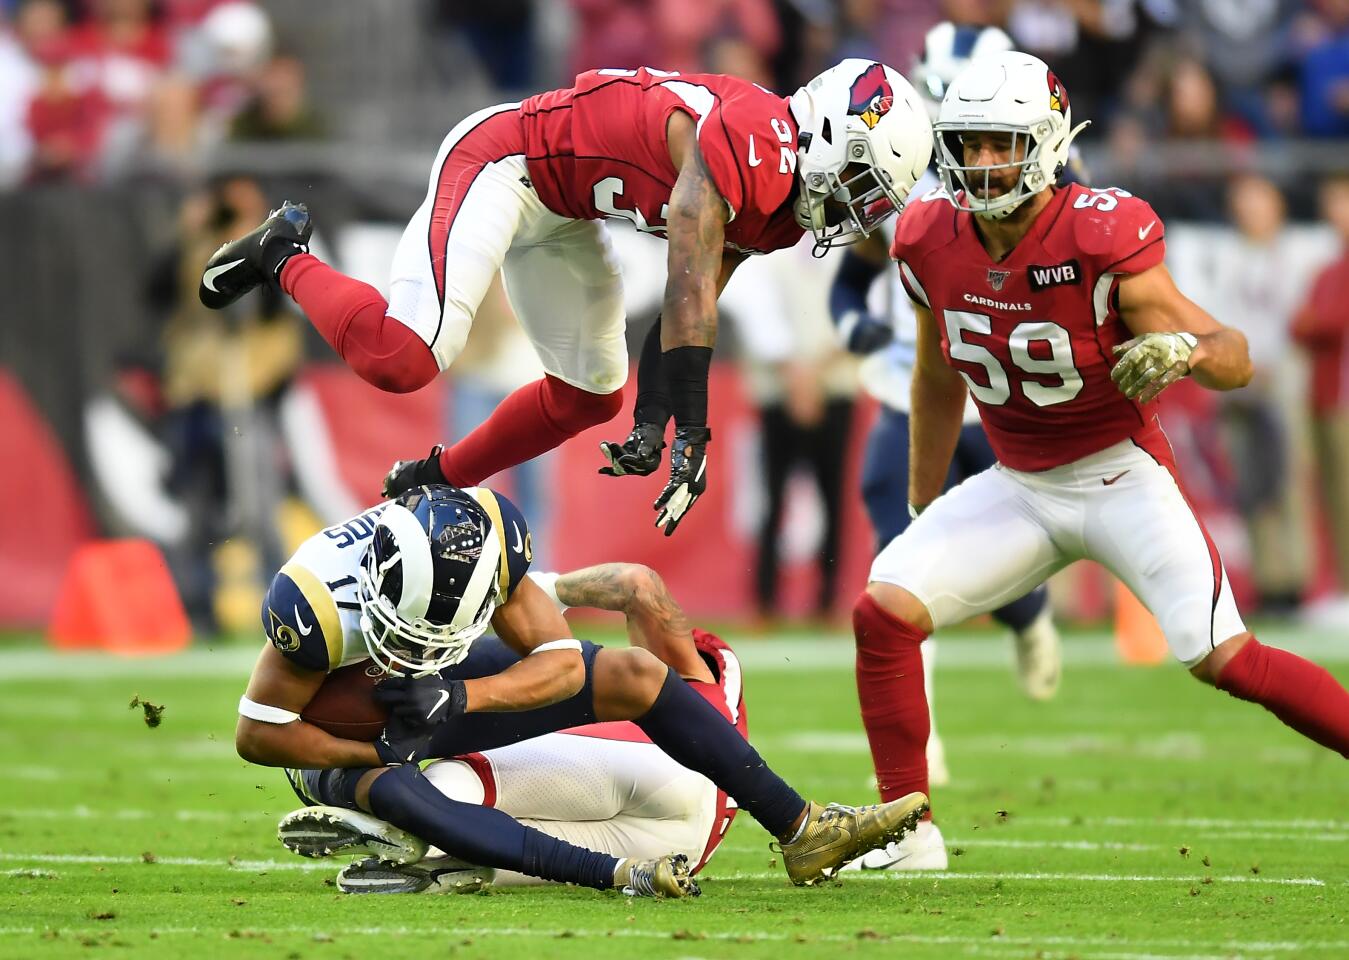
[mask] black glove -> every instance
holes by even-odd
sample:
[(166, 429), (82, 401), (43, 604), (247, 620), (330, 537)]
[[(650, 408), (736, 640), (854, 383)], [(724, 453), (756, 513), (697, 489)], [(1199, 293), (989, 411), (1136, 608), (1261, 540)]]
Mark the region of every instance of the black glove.
[(706, 489), (706, 445), (711, 439), (710, 428), (676, 427), (670, 461), (670, 479), (654, 505), (658, 515), (655, 526), (664, 527), (665, 537), (672, 535), (682, 518)]
[(432, 448), (429, 457), (421, 460), (398, 460), (383, 479), (382, 494), (385, 498), (392, 498), (418, 486), (448, 483), (441, 469), (439, 459), (443, 446), (438, 444)]
[(413, 728), (434, 728), (452, 716), (464, 713), (468, 704), (465, 683), (459, 680), (447, 680), (435, 674), (420, 678), (400, 677), (389, 677), (376, 686), (373, 695), (376, 702), (390, 711), (391, 719), (396, 718)]
[(888, 345), (895, 338), (895, 330), (888, 324), (862, 313), (850, 313), (840, 321), (839, 328), (845, 347), (849, 352), (859, 355), (868, 355)]
[(395, 714), (390, 716), (379, 738), (374, 745), (381, 762), (388, 766), (395, 766), (405, 763), (418, 763), (429, 755), (431, 741), (436, 731), (436, 727), (420, 727), (408, 723)]
[(598, 473), (605, 476), (650, 475), (660, 466), (661, 452), (665, 447), (663, 426), (652, 423), (637, 423), (627, 438), (621, 444), (608, 441), (600, 441), (601, 452), (609, 462), (609, 466), (599, 468)]

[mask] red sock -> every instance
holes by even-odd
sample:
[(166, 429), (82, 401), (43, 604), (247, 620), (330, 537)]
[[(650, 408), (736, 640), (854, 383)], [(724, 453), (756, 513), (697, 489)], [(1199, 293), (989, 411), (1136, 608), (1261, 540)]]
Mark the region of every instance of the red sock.
[(301, 254), (290, 258), (281, 271), (281, 286), (305, 312), (317, 330), (350, 367), (366, 381), (385, 391), (400, 393), (410, 392), (429, 384), (439, 372), (438, 364), (426, 343), (406, 325), (386, 315), (387, 303), (373, 287), (342, 274), (311, 255)]
[(597, 394), (582, 390), (548, 374), (541, 380), (523, 386), (505, 398), (487, 419), (460, 441), (442, 451), (439, 464), (448, 482), (458, 487), (475, 486), (500, 471), (539, 456), (589, 427), (606, 422), (620, 411), (623, 399), (621, 390), (608, 394)]
[(869, 594), (864, 593), (854, 606), (853, 621), (857, 652), (856, 670), (861, 716), (868, 736), (881, 798), (886, 802), (916, 791), (929, 793), (926, 746), (930, 733), (930, 714), (926, 698), (920, 645), (927, 635), (882, 608)]
[(1324, 668), (1282, 649), (1266, 647), (1252, 637), (1225, 666), (1217, 678), (1216, 687), (1237, 698), (1261, 704), (1285, 724), (1312, 740), (1349, 758), (1349, 692)]

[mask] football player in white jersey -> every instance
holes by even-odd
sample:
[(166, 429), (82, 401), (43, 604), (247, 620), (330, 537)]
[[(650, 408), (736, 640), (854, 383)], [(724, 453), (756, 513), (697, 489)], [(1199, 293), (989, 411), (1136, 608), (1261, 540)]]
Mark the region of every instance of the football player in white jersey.
[[(495, 807), (529, 826), (584, 847), (618, 856), (654, 858), (673, 850), (688, 857), (695, 875), (709, 860), (735, 817), (737, 809), (708, 779), (674, 762), (631, 722), (593, 724), (454, 759), (437, 761), (424, 770), (431, 783), (452, 800)], [(640, 564), (609, 563), (564, 573), (527, 574), (565, 611), (576, 606), (624, 612), (631, 643), (654, 653), (723, 713), (743, 735), (747, 733), (741, 667), (733, 651), (719, 637), (693, 627), (656, 572)], [(422, 858), (405, 864), (387, 860), (388, 844), (408, 843), (406, 833), (360, 812), (340, 810), (333, 813), (354, 828), (352, 834), (379, 838), (332, 851), (341, 854), (372, 854), (345, 866), (336, 878), (339, 890), (349, 893), (471, 892), (492, 881), (496, 885), (538, 884), (539, 879), (522, 874), (474, 867), (413, 841), (411, 849)], [(304, 809), (282, 819), (278, 835), (285, 845), (305, 848), (309, 815)]]
[[(418, 768), (424, 759), (460, 757), (596, 721), (631, 721), (672, 759), (712, 780), (779, 839), (788, 876), (797, 884), (815, 883), (848, 860), (908, 834), (928, 804), (919, 793), (881, 805), (857, 807), (808, 803), (769, 768), (724, 714), (651, 653), (638, 647), (618, 651), (576, 640), (551, 599), (525, 574), (532, 554), (528, 525), (509, 500), (485, 488), (418, 487), (307, 540), (273, 580), (264, 601), (263, 622), (268, 638), (239, 705), (236, 748), (244, 760), (292, 769), (297, 792), (319, 804), (291, 835), (304, 835), (311, 854), (351, 841), (352, 828), (334, 809), (366, 811), (468, 863), (601, 889), (620, 888), (640, 895), (689, 896), (699, 892), (684, 855), (623, 859), (577, 846), (527, 826), (498, 809), (447, 798)], [(302, 715), (332, 669), (369, 658), (390, 676), (375, 687), (375, 699), (390, 711), (383, 734), (375, 744), (344, 739), (304, 720)]]
[[(876, 534), (878, 550), (902, 533), (911, 521), (908, 507), (909, 393), (916, 346), (916, 326), (913, 310), (887, 255), (894, 223), (846, 251), (830, 293), (830, 308), (843, 346), (864, 358), (860, 370), (862, 388), (880, 403), (880, 411), (868, 440), (862, 474), (862, 497)], [(993, 612), (992, 617), (1013, 631), (1021, 687), (1030, 698), (1044, 701), (1056, 693), (1060, 669), (1060, 640), (1049, 608), (1047, 591), (1043, 586)], [(926, 34), (923, 59), (916, 65), (912, 79), (934, 116), (947, 87), (967, 64), (984, 55), (1012, 49), (1012, 40), (997, 27), (960, 26), (943, 21)], [(947, 482), (948, 488), (993, 465), (995, 459), (972, 400), (966, 403), (962, 429)], [(908, 860), (884, 865), (885, 851), (876, 851), (863, 866), (921, 869), (946, 868), (946, 852), (938, 839), (927, 844), (926, 852), (917, 850), (937, 828), (926, 822), (904, 850)], [(930, 781), (937, 786), (949, 782), (949, 772), (933, 709), (932, 730), (927, 749)], [(931, 639), (922, 648), (929, 707), (933, 705), (931, 678), (936, 655)], [(915, 199), (942, 189), (934, 171), (929, 169), (912, 192)]]

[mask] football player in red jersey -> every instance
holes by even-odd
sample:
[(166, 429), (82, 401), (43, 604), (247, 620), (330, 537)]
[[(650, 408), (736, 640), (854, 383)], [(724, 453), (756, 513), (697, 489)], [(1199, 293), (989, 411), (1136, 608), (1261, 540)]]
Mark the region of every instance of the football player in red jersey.
[[(929, 725), (919, 648), (931, 631), (993, 609), (1079, 558), (1095, 559), (1120, 578), (1157, 617), (1175, 656), (1201, 681), (1264, 707), (1303, 735), (1349, 757), (1349, 694), (1327, 671), (1293, 654), (1260, 644), (1243, 625), (1214, 542), (1189, 506), (1151, 402), (1169, 384), (1186, 375), (1215, 391), (1240, 388), (1252, 375), (1244, 336), (1214, 320), (1177, 290), (1163, 262), (1165, 227), (1147, 203), (1120, 190), (1056, 186), (1075, 133), (1065, 89), (1041, 60), (1010, 51), (975, 61), (948, 90), (933, 131), (943, 185), (906, 208), (891, 251), (916, 310), (918, 330), (912, 393), (909, 497), (916, 521), (878, 555), (854, 612), (859, 696), (881, 793), (885, 798), (928, 787), (924, 751)], [(1000, 463), (940, 496), (968, 392), (973, 395)], [(899, 867), (943, 842), (930, 824), (880, 856), (864, 857), (863, 867)]]
[(251, 234), (222, 246), (205, 266), (199, 295), (205, 305), (219, 309), (261, 282), (275, 282), (299, 304), (332, 347), (368, 382), (392, 392), (416, 390), (452, 364), (464, 346), (475, 313), (494, 274), (501, 269), (510, 301), (547, 374), (513, 393), (471, 435), (425, 461), (414, 482), (471, 486), (617, 414), (628, 369), (621, 281), (601, 219), (622, 219), (669, 240), (668, 277), (657, 357), (673, 396), (646, 473), (656, 468), (670, 412), (677, 423), (670, 481), (655, 505), (667, 535), (705, 487), (707, 374), (717, 329), (716, 299), (743, 257), (794, 245), (808, 227), (823, 248), (861, 238), (900, 207), (931, 156), (930, 124), (918, 95), (900, 74), (876, 62), (848, 59), (787, 98), (733, 77), (652, 70), (597, 70), (580, 75), (573, 87), (478, 111), (449, 132), (433, 165), (427, 197), (408, 225), (395, 254), (387, 301), (369, 285), (344, 276), (306, 253), (311, 224), (305, 207), (286, 203)]

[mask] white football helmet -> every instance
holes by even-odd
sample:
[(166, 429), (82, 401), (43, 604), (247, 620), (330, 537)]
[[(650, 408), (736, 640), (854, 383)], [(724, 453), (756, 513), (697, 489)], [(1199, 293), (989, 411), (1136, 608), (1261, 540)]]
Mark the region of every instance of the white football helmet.
[(800, 191), (794, 210), (798, 223), (812, 231), (819, 249), (849, 244), (861, 239), (902, 208), (908, 194), (929, 163), (932, 147), (931, 125), (919, 94), (901, 74), (878, 62), (850, 58), (818, 75), (790, 98), (790, 107), (799, 129), (797, 157)]
[(932, 27), (925, 36), (923, 56), (914, 66), (912, 79), (917, 89), (925, 96), (931, 118), (937, 120), (943, 97), (954, 80), (972, 61), (994, 54), (1013, 50), (1013, 40), (1000, 28), (993, 26), (958, 25), (949, 21), (943, 21)]
[[(1068, 94), (1059, 80), (1043, 61), (1026, 53), (1010, 51), (976, 59), (958, 76), (945, 95), (934, 128), (935, 149), (940, 176), (956, 207), (991, 220), (1007, 217), (1028, 198), (1054, 185), (1068, 160), (1071, 142), (1090, 121), (1072, 127)], [(1013, 136), (1009, 162), (989, 167), (963, 165), (962, 135), (974, 131), (1004, 132)], [(1015, 186), (996, 196), (979, 196), (976, 188), (989, 188), (988, 173), (1002, 168), (1020, 171)]]

